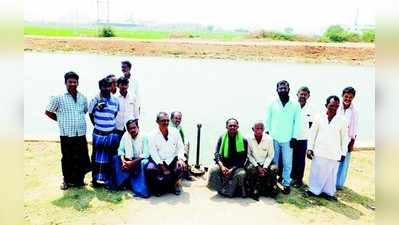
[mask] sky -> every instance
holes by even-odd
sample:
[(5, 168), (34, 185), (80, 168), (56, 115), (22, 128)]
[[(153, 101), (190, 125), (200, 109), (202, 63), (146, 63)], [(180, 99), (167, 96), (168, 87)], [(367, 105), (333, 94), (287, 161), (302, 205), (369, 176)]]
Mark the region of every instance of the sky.
[[(162, 23), (196, 23), (204, 25), (215, 25), (227, 29), (245, 28), (250, 30), (263, 29), (283, 29), (290, 26), (296, 31), (311, 32), (333, 24), (354, 25), (357, 11), (358, 11), (357, 24), (362, 25), (375, 25), (375, 2), (371, 0), (336, 0), (332, 1), (314, 0), (304, 0), (300, 1), (286, 0), (271, 1), (267, 0), (166, 0), (109, 0), (109, 18), (111, 22), (125, 22), (129, 19), (138, 22), (144, 21)], [(97, 0), (63, 0), (24, 0), (24, 17), (25, 21), (71, 23), (77, 24), (95, 22), (97, 18)], [(100, 19), (106, 19), (106, 0), (98, 0), (100, 7)]]

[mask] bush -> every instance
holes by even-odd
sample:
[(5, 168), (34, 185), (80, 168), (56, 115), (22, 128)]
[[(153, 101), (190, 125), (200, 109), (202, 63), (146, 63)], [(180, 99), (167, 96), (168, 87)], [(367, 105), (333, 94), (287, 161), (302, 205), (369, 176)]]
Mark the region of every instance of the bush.
[(113, 30), (112, 27), (108, 26), (104, 27), (102, 27), (98, 35), (100, 37), (114, 37), (115, 35)]
[(295, 37), (295, 35), (291, 34), (278, 32), (268, 31), (261, 31), (260, 37), (261, 36), (263, 38), (269, 38), (273, 40), (284, 40), (293, 41)]
[(328, 40), (334, 42), (343, 42), (347, 40), (347, 36), (346, 32), (341, 26), (337, 25), (332, 25), (334, 26), (330, 26), (323, 35), (324, 38), (321, 39), (326, 40)]
[(375, 40), (375, 30), (364, 30), (361, 37), (362, 41), (369, 42), (374, 42)]

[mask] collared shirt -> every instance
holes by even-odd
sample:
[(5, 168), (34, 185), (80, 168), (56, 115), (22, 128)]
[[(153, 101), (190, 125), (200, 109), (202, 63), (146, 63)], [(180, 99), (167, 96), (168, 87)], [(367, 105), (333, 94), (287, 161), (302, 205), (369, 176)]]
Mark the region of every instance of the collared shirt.
[(56, 114), (60, 132), (60, 136), (66, 136), (70, 137), (81, 136), (86, 135), (86, 124), (85, 115), (88, 111), (88, 107), (87, 98), (83, 95), (78, 92), (76, 102), (70, 93), (66, 92), (65, 94), (57, 96), (52, 96), (46, 110)]
[(173, 127), (173, 128), (177, 129), (182, 139), (183, 144), (186, 144), (185, 135), (183, 129), (181, 125), (177, 126), (175, 124), (171, 123), (170, 123), (169, 127)]
[(339, 160), (341, 157), (341, 155), (346, 155), (347, 147), (348, 132), (347, 125), (346, 121), (344, 117), (338, 114), (334, 116), (330, 123), (326, 114), (323, 115), (319, 115), (315, 120), (311, 128), (309, 141), (308, 144), (308, 149), (313, 150), (315, 156), (323, 157), (328, 159)]
[[(106, 132), (113, 131), (116, 127), (116, 115), (119, 110), (119, 100), (112, 96), (109, 97), (111, 98), (101, 98), (99, 95), (94, 98), (91, 101), (89, 105), (89, 113), (94, 115), (94, 128), (100, 131)], [(105, 102), (105, 107), (102, 109), (99, 108), (97, 104), (101, 102)]]
[(340, 105), (339, 110), (339, 114), (344, 116), (346, 118), (348, 126), (348, 137), (351, 139), (355, 139), (357, 135), (358, 129), (358, 112), (354, 106), (352, 102), (351, 105), (345, 110), (342, 104)]
[(184, 156), (184, 146), (181, 138), (179, 133), (176, 128), (168, 127), (168, 136), (166, 141), (164, 137), (159, 128), (152, 132), (149, 138), (149, 149), (150, 155), (156, 164), (160, 164), (165, 161), (168, 165), (172, 162), (175, 157), (184, 161), (187, 159)]
[(302, 124), (301, 119), (300, 107), (299, 103), (290, 100), (283, 106), (280, 99), (277, 99), (268, 106), (265, 125), (266, 132), (268, 130), (272, 138), (282, 143), (289, 142), (293, 138), (297, 138)]
[(308, 139), (310, 130), (309, 125), (313, 120), (310, 107), (309, 108), (308, 104), (305, 104), (303, 108), (301, 108), (301, 114), (302, 122), (299, 134), (297, 139), (300, 140), (306, 140)]
[(120, 130), (124, 130), (126, 122), (131, 119), (138, 119), (138, 107), (136, 103), (136, 99), (134, 95), (133, 96), (129, 93), (127, 93), (126, 97), (122, 96), (119, 92), (114, 96), (118, 99), (120, 108), (118, 113), (116, 117), (116, 129)]
[(129, 84), (128, 93), (135, 97), (135, 101), (136, 101), (137, 108), (140, 108), (141, 104), (141, 100), (139, 90), (139, 83), (136, 77), (136, 76), (131, 75), (129, 79)]
[[(129, 136), (129, 140), (122, 138), (120, 144), (119, 143), (118, 154), (120, 156), (124, 156), (129, 159), (137, 158), (139, 157), (144, 158), (148, 158), (149, 154), (148, 149), (148, 140), (146, 136), (144, 136), (139, 133), (136, 137), (137, 138), (132, 138), (130, 134), (128, 134)], [(131, 145), (130, 144), (125, 142), (130, 141)]]
[(267, 168), (270, 164), (271, 163), (274, 156), (274, 152), (273, 139), (268, 135), (263, 133), (261, 141), (258, 143), (254, 135), (248, 138), (248, 142), (249, 146), (248, 151), (248, 159), (250, 163), (254, 166), (263, 165), (263, 168)]

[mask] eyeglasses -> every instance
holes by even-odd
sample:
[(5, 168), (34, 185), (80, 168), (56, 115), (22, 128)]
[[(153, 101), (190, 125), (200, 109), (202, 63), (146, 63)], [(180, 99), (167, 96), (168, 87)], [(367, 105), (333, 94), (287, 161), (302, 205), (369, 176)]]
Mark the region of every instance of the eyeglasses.
[(160, 120), (158, 121), (160, 122), (169, 122), (169, 119), (162, 119)]

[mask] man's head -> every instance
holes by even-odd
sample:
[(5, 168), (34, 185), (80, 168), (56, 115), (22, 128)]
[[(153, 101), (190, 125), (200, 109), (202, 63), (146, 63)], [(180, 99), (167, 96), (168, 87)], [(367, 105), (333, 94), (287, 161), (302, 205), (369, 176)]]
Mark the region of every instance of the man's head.
[(173, 111), (171, 114), (171, 121), (177, 128), (180, 124), (182, 119), (182, 113), (179, 111)]
[(264, 126), (263, 122), (259, 121), (258, 121), (256, 122), (255, 122), (252, 128), (255, 137), (262, 137), (264, 130)]
[(356, 92), (354, 88), (352, 87), (346, 87), (342, 92), (343, 104), (347, 107), (349, 107), (351, 104), (353, 99), (354, 99)]
[(64, 76), (65, 84), (68, 92), (72, 93), (76, 93), (77, 91), (77, 89), (79, 77), (75, 72), (71, 71), (69, 72), (67, 72)]
[(334, 95), (332, 95), (327, 98), (325, 106), (326, 106), (327, 110), (327, 114), (331, 116), (337, 115), (336, 114), (337, 110), (339, 106), (339, 103), (340, 101), (338, 97)]
[(289, 84), (287, 81), (283, 80), (281, 81), (279, 81), (276, 86), (276, 90), (281, 100), (288, 100), (289, 92), (290, 91)]
[(138, 134), (139, 130), (138, 119), (132, 119), (127, 121), (126, 126), (128, 133), (133, 137), (131, 138), (136, 138)]
[(302, 107), (305, 105), (307, 100), (310, 96), (310, 91), (308, 87), (304, 86), (300, 88), (299, 88), (297, 93), (298, 101)]
[(130, 62), (128, 61), (122, 61), (121, 64), (121, 69), (124, 75), (126, 75), (130, 74), (131, 66), (132, 66)]
[(113, 74), (111, 74), (106, 77), (106, 78), (111, 80), (111, 93), (114, 94), (115, 94), (117, 90), (116, 85), (117, 87), (116, 80), (116, 76)]
[(166, 129), (168, 127), (169, 123), (169, 117), (167, 113), (165, 112), (160, 112), (157, 114), (156, 121), (161, 129)]
[(102, 96), (107, 98), (110, 97), (111, 86), (112, 82), (111, 80), (107, 78), (104, 78), (99, 81), (99, 87), (101, 95)]
[(126, 77), (122, 76), (123, 77), (118, 78), (117, 83), (117, 85), (119, 89), (120, 94), (124, 96), (126, 96), (128, 91), (129, 85), (129, 81)]
[(234, 118), (229, 118), (226, 122), (226, 128), (229, 135), (231, 136), (235, 135), (238, 131), (239, 125), (238, 120)]

